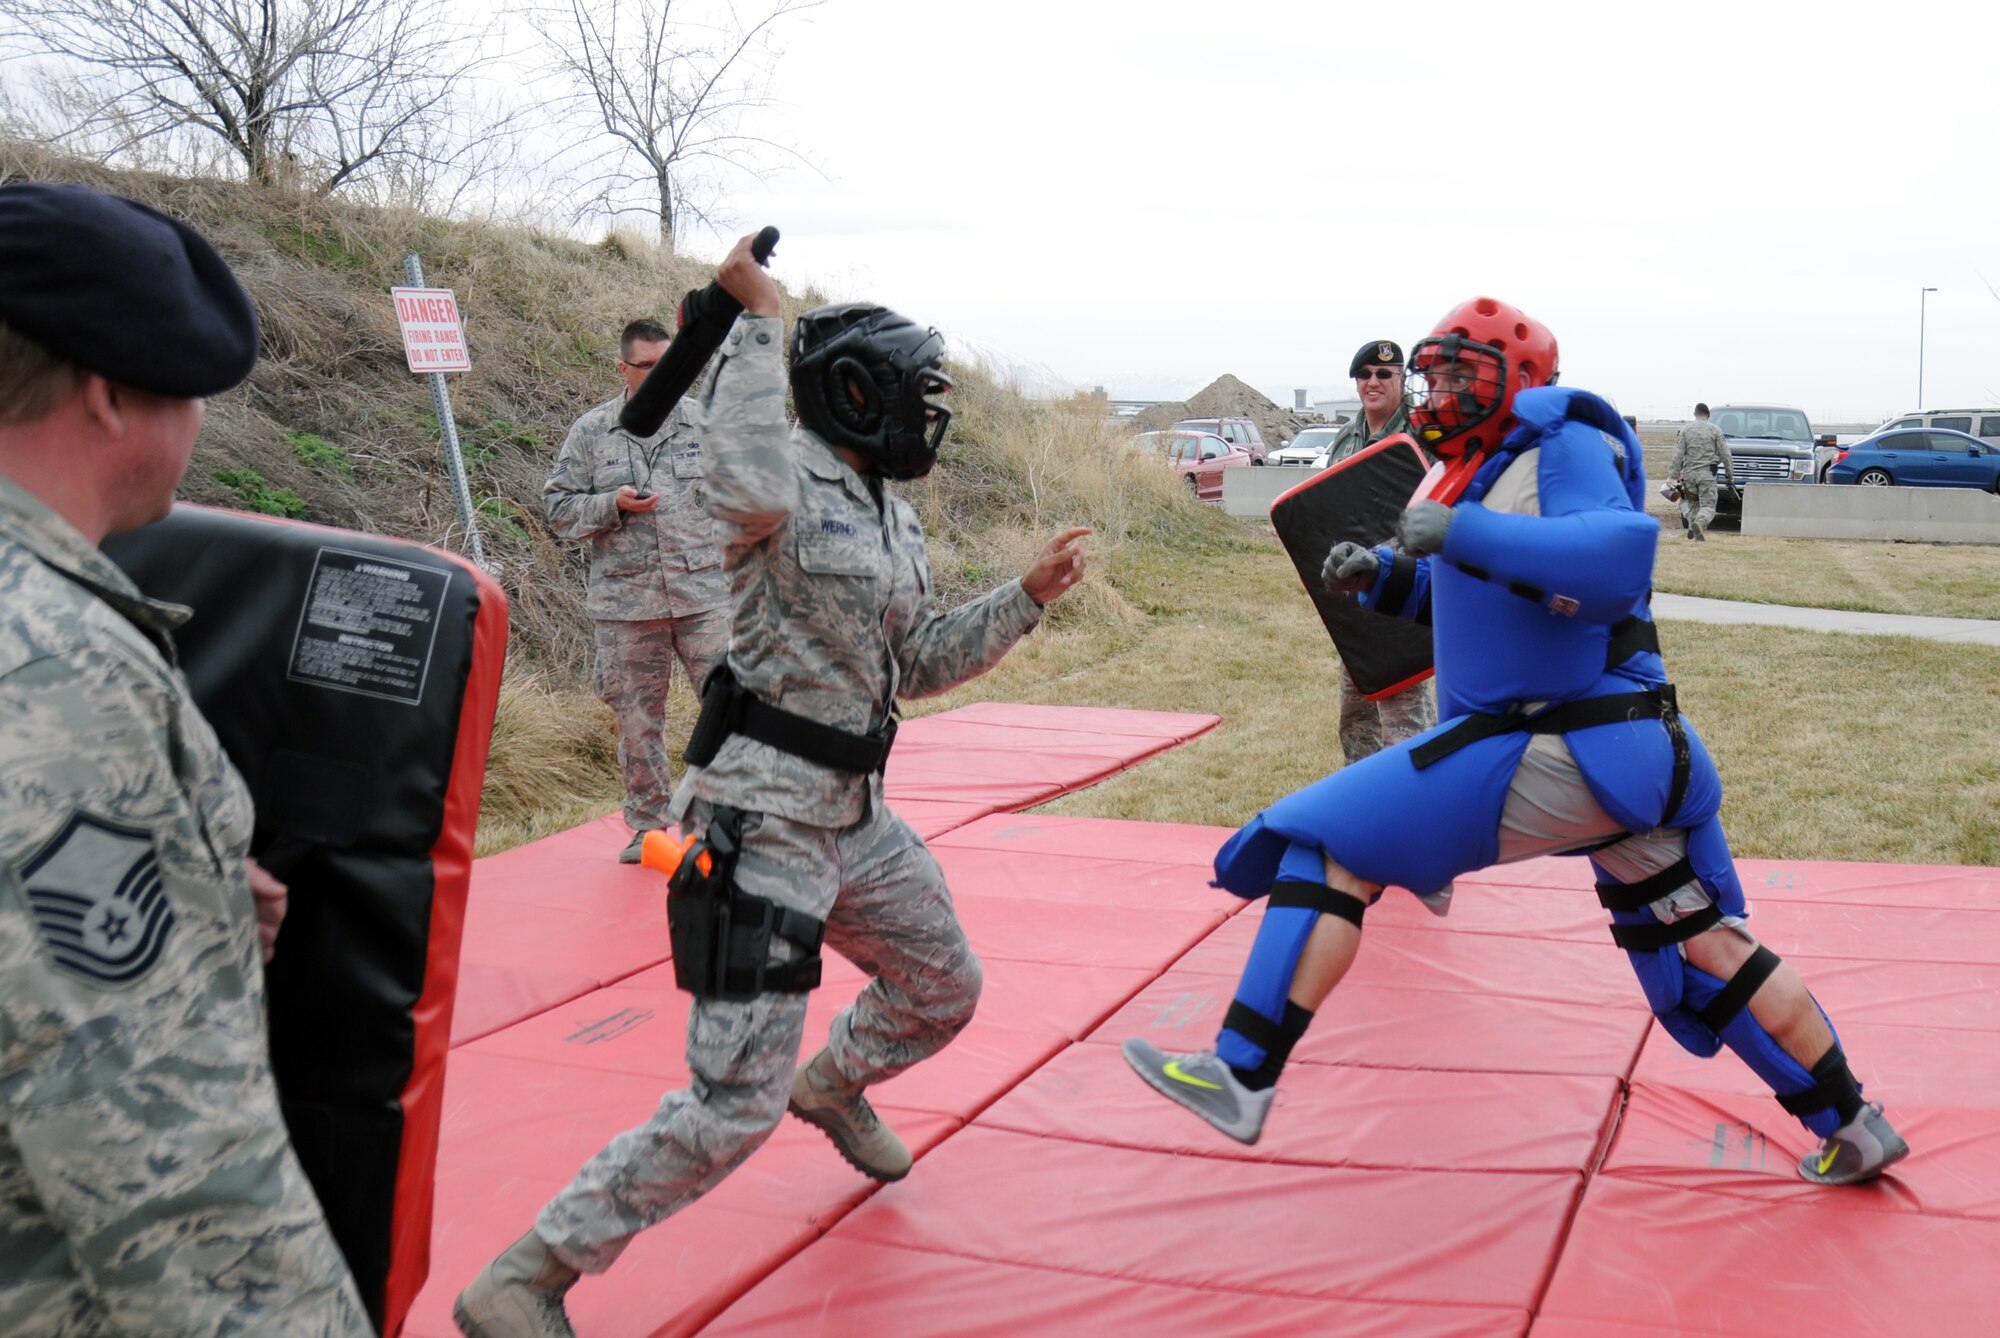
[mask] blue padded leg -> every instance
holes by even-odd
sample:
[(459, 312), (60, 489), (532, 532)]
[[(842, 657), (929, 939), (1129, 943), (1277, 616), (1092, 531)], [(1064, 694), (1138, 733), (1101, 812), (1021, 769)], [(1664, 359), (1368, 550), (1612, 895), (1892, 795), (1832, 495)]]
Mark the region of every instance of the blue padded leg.
[[(1816, 1085), (1808, 1067), (1786, 1052), (1745, 1006), (1722, 1030), (1721, 1040), (1778, 1095), (1796, 1095), (1810, 1090)], [(1692, 1010), (1705, 1006), (1723, 987), (1724, 982), (1683, 962), (1686, 1005)], [(1839, 1128), (1842, 1120), (1836, 1109), (1829, 1107), (1796, 1118), (1812, 1133), (1823, 1138)], [(1834, 1030), (1830, 1019), (1820, 1010), (1830, 1030)], [(1834, 1045), (1839, 1046), (1838, 1032), (1834, 1031)]]
[[(1234, 998), (1276, 1025), (1284, 1020), (1287, 998), (1300, 956), (1320, 913), (1305, 907), (1267, 908)], [(1277, 881), (1322, 883), (1325, 876), (1322, 853), (1314, 847), (1292, 842), (1279, 861)], [(1217, 1052), (1223, 1062), (1241, 1070), (1255, 1070), (1265, 1062), (1266, 1050), (1232, 1030), (1224, 1029), (1218, 1035)]]

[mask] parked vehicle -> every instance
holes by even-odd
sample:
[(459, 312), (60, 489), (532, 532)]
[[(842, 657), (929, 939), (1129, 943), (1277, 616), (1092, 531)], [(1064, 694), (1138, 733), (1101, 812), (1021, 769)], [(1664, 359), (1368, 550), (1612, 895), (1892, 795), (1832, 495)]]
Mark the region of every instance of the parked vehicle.
[(1983, 440), (1963, 432), (1932, 429), (1884, 430), (1844, 449), (1828, 471), (1828, 482), (1869, 486), (1935, 486), (1976, 488), (2000, 493), (2000, 442)]
[(1752, 484), (1813, 482), (1814, 478), (1815, 437), (1805, 412), (1792, 406), (1754, 404), (1724, 404), (1713, 410), (1710, 421), (1726, 435), (1732, 459), (1731, 479), (1718, 479), (1718, 513), (1741, 515), (1743, 488)]
[(1262, 465), (1266, 462), (1268, 451), (1258, 426), (1252, 419), (1241, 417), (1183, 418), (1172, 425), (1172, 429), (1209, 432), (1245, 449), (1253, 464)]
[(1174, 465), (1191, 495), (1200, 500), (1221, 502), (1224, 469), (1252, 464), (1248, 453), (1240, 446), (1212, 433), (1168, 429), (1140, 434), (1132, 440), (1136, 450)]
[(1937, 410), (1911, 412), (1883, 424), (1876, 432), (1921, 427), (1963, 432), (1988, 441), (2000, 441), (2000, 408)]
[(1265, 463), (1274, 466), (1310, 466), (1323, 469), (1333, 441), (1340, 435), (1341, 427), (1304, 428), (1286, 445), (1267, 455)]

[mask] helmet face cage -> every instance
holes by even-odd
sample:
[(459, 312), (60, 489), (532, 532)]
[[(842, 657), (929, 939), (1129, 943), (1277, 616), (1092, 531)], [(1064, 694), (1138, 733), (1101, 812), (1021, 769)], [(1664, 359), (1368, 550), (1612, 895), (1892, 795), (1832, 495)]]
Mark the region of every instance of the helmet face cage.
[(1410, 374), (1424, 383), (1413, 395), (1410, 417), (1418, 438), (1431, 450), (1451, 458), (1493, 450), (1514, 424), (1513, 399), (1523, 389), (1556, 384), (1559, 354), (1556, 338), (1547, 327), (1510, 305), (1482, 295), (1459, 305), (1443, 318), (1430, 336), (1417, 342), (1410, 359)]
[[(1446, 454), (1462, 454), (1469, 436), (1509, 404), (1507, 358), (1500, 349), (1453, 333), (1421, 339), (1412, 350), (1408, 368), (1409, 415), (1418, 439), (1426, 446)], [(1489, 447), (1497, 437), (1483, 432), (1481, 436)]]
[(853, 450), (890, 479), (916, 479), (930, 472), (951, 418), (950, 410), (933, 398), (953, 388), (941, 369), (944, 340), (935, 330), (924, 330), (887, 309), (857, 304), (819, 309), (800, 317), (793, 331), (791, 381), (801, 422), (830, 445)]

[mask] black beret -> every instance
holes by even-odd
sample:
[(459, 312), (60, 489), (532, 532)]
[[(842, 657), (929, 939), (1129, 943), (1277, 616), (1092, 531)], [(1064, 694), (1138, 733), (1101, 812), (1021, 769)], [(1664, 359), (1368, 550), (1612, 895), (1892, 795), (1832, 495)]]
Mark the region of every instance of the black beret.
[(0, 186), (0, 320), (58, 356), (120, 384), (170, 398), (207, 397), (235, 386), (249, 375), (259, 350), (259, 328), (253, 303), (212, 245), (193, 229), (142, 204), (77, 185), (30, 182)]
[(1365, 343), (1356, 353), (1351, 363), (1349, 373), (1350, 377), (1358, 375), (1364, 368), (1376, 365), (1402, 367), (1404, 363), (1404, 355), (1399, 345), (1392, 341), (1382, 340)]

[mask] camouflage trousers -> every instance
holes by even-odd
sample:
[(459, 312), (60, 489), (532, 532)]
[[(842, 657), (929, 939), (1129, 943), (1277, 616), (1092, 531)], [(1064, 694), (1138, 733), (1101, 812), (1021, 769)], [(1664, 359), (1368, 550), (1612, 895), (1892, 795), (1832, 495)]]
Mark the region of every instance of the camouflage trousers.
[[(737, 880), (742, 890), (826, 919), (825, 943), (873, 977), (852, 1005), (834, 1017), (828, 1041), (833, 1067), (857, 1090), (889, 1078), (941, 1049), (972, 1019), (984, 974), (958, 923), (942, 872), (920, 838), (896, 815), (877, 807), (846, 829), (820, 828), (758, 813), (746, 817)], [(665, 1096), (648, 1123), (614, 1137), (538, 1215), (535, 1230), (563, 1260), (585, 1272), (604, 1272), (638, 1232), (698, 1200), (752, 1154), (782, 1118), (801, 1049), (808, 995), (767, 994), (749, 1002), (694, 1000), (689, 1021), (686, 1056), (692, 1083)], [(696, 800), (687, 817), (688, 831), (707, 820), (708, 805)]]
[(672, 786), (669, 751), (664, 736), (665, 714), (674, 661), (678, 660), (695, 693), (709, 670), (726, 652), (729, 633), (729, 611), (721, 609), (683, 617), (652, 620), (600, 620), (595, 622), (595, 680), (598, 695), (615, 713), (618, 738), (617, 750), (625, 796), (623, 812), (627, 825), (637, 832), (668, 827)]
[(1339, 680), (1340, 700), (1339, 737), (1346, 763), (1351, 764), (1433, 727), (1437, 721), (1432, 686), (1429, 680), (1376, 702), (1364, 696), (1343, 664)]
[(1717, 510), (1718, 486), (1713, 469), (1691, 469), (1684, 471), (1681, 480), (1682, 495), (1679, 506), (1684, 528), (1692, 534), (1705, 531), (1713, 521)]

